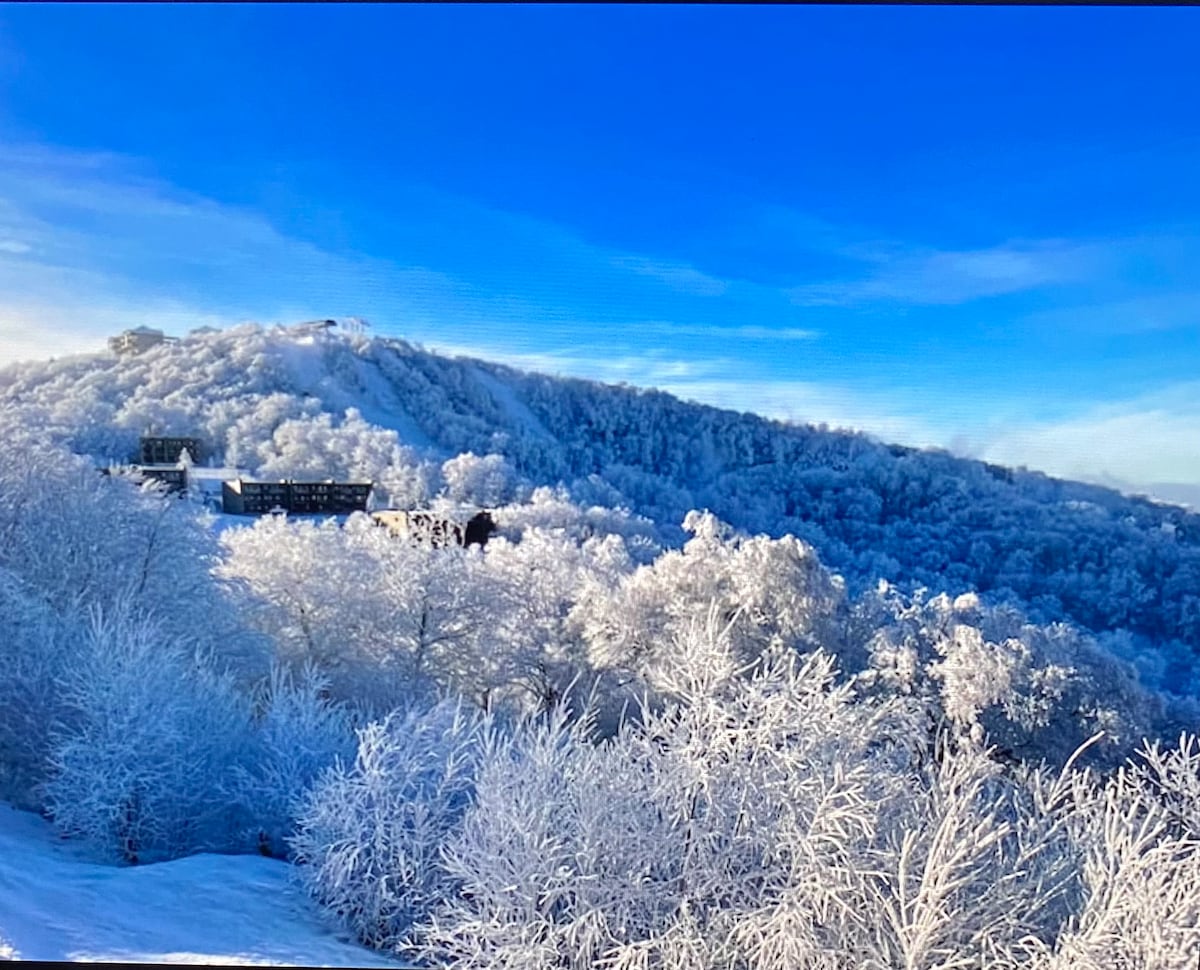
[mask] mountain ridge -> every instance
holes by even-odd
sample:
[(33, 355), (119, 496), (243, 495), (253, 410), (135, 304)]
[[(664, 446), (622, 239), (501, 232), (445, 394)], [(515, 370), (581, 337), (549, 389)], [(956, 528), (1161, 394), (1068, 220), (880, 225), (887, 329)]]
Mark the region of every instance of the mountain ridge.
[(389, 505), (422, 505), (446, 486), (440, 463), (460, 454), (493, 455), (510, 491), (562, 483), (580, 503), (626, 507), (657, 522), (666, 543), (682, 541), (678, 523), (693, 508), (706, 508), (737, 529), (777, 536), (790, 533), (813, 544), (825, 562), (861, 588), (882, 580), (956, 593), (973, 591), (1018, 602), (1040, 621), (1069, 620), (1095, 632), (1120, 631), (1174, 645), (1182, 656), (1200, 651), (1200, 517), (1182, 507), (1121, 494), (1113, 489), (953, 456), (945, 451), (889, 445), (861, 432), (802, 425), (680, 400), (666, 392), (527, 372), (500, 363), (436, 354), (399, 339), (246, 326), (193, 336), (132, 356), (93, 355), (11, 366), (0, 372), (0, 407), (82, 454), (102, 460), (126, 456), (144, 432), (203, 434), (225, 460), (265, 477), (308, 474), (370, 476)]

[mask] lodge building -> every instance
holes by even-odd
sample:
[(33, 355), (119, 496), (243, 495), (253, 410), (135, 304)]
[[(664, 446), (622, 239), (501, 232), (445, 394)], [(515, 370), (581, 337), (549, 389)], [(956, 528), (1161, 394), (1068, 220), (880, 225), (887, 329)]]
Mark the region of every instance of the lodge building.
[(332, 480), (317, 482), (286, 480), (271, 482), (252, 481), (239, 478), (222, 483), (222, 510), (228, 514), (259, 515), (280, 511), (299, 514), (349, 514), (356, 511), (365, 511), (373, 483), (358, 483), (336, 482)]
[(203, 440), (195, 437), (174, 437), (142, 436), (139, 440), (137, 463), (144, 465), (164, 465), (173, 464), (179, 461), (184, 450), (187, 451), (193, 462), (200, 463), (207, 459), (207, 455)]

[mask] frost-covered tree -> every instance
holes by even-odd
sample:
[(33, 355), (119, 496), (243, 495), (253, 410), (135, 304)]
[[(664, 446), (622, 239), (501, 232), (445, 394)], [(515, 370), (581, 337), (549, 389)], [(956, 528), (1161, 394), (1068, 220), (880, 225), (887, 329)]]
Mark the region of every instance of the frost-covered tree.
[(440, 901), (455, 893), (457, 886), (441, 862), (440, 851), (468, 807), (478, 758), (492, 729), (487, 719), (460, 705), (444, 702), (428, 710), (397, 711), (358, 730), (358, 752), (353, 764), (339, 765), (326, 770), (300, 806), (297, 833), (289, 840), (306, 891), (348, 926), (365, 943), (383, 950), (402, 951), (408, 949), (414, 925), (427, 918)]
[(69, 668), (75, 653), (76, 629), (9, 571), (0, 567), (0, 712), (0, 797), (26, 809), (40, 806), (37, 790), (46, 777), (52, 726), (61, 722), (65, 714), (60, 679)]
[(221, 792), (248, 744), (249, 708), (231, 679), (207, 665), (189, 644), (165, 639), (159, 626), (150, 618), (120, 606), (109, 610), (93, 609), (82, 648), (62, 680), (66, 714), (50, 754), (51, 776), (45, 787), (46, 806), (60, 832), (82, 840), (104, 857), (129, 863), (146, 862), (204, 850), (225, 850), (236, 844), (236, 814)]
[(228, 553), (218, 572), (222, 577), (244, 583), (256, 600), (247, 609), (252, 623), (276, 642), (283, 662), (296, 666), (312, 661), (329, 678), (335, 697), (365, 703), (381, 713), (423, 691), (435, 688), (456, 690), (482, 703), (490, 690), (511, 680), (503, 644), (496, 636), (499, 584), (485, 568), (478, 549), (434, 549), (399, 540), (373, 524), (368, 516), (356, 515), (342, 527), (332, 518), (320, 523), (276, 517), (261, 518), (251, 528), (228, 530), (222, 538)]
[(592, 661), (597, 667), (624, 670), (653, 681), (656, 668), (664, 662), (663, 654), (682, 632), (714, 603), (730, 626), (731, 636), (745, 663), (751, 661), (777, 639), (795, 648), (815, 647), (832, 632), (832, 619), (844, 598), (843, 582), (822, 567), (812, 547), (790, 536), (777, 540), (739, 536), (709, 513), (691, 513), (683, 524), (693, 536), (680, 551), (669, 551), (615, 581), (611, 577), (596, 577), (576, 608), (575, 619), (589, 645)]
[(503, 504), (512, 497), (515, 480), (515, 471), (511, 465), (502, 455), (489, 454), (482, 457), (467, 452), (445, 462), (441, 470), (447, 498), (454, 503), (469, 503), (486, 508)]
[(156, 614), (167, 636), (179, 635), (198, 641), (224, 664), (250, 678), (264, 674), (268, 660), (261, 640), (253, 636), (238, 619), (236, 591), (215, 581), (211, 573), (219, 548), (205, 520), (191, 504), (179, 501), (152, 485), (140, 487), (121, 475), (102, 476), (84, 460), (33, 436), (25, 429), (14, 429), (9, 440), (11, 462), (0, 468), (0, 562), (62, 616), (95, 605), (107, 608), (119, 603)]
[[(781, 423), (678, 401), (664, 393), (533, 375), (478, 361), (442, 358), (400, 341), (347, 335), (316, 340), (310, 332), (246, 326), (118, 359), (107, 355), (14, 366), (0, 371), (0, 404), (22, 425), (99, 460), (127, 460), (139, 433), (198, 433), (252, 472), (364, 475), (380, 483), (380, 500), (404, 507), (422, 504), (446, 485), (448, 494), (491, 503), (500, 487), (484, 468), (489, 459), (509, 466), (511, 487), (565, 482), (587, 503), (624, 505), (663, 524), (661, 539), (684, 542), (673, 526), (691, 509), (704, 506), (742, 531), (803, 539), (857, 591), (880, 580), (957, 595), (970, 591), (1023, 604), (1037, 624), (1068, 620), (1096, 632), (1124, 629), (1152, 644), (1178, 642), (1189, 655), (1200, 649), (1200, 517), (1185, 510), (1091, 486), (872, 440), (860, 433)], [(442, 482), (440, 464), (466, 454), (496, 456), (474, 460), (477, 474), (450, 464), (452, 484)], [(1179, 670), (1172, 669), (1160, 686), (1175, 689)]]
[(1105, 741), (1089, 753), (1111, 763), (1132, 752), (1142, 737), (1171, 722), (1170, 710), (1138, 683), (1131, 668), (1078, 633), (1062, 625), (1038, 626), (1010, 607), (985, 607), (975, 595), (904, 596), (883, 584), (878, 592), (856, 603), (860, 625), (864, 616), (869, 660), (857, 679), (862, 687), (907, 695), (924, 706), (931, 731), (946, 723), (982, 742), (994, 744), (1007, 757), (1064, 764), (1073, 751), (1097, 730), (1105, 731)]
[(248, 822), (247, 843), (264, 854), (283, 858), (287, 851), (303, 796), (324, 770), (353, 759), (355, 711), (329, 698), (329, 682), (314, 665), (308, 664), (295, 671), (277, 665), (260, 685), (252, 699), (253, 721), (246, 751), (242, 752), (227, 783), (227, 796)]

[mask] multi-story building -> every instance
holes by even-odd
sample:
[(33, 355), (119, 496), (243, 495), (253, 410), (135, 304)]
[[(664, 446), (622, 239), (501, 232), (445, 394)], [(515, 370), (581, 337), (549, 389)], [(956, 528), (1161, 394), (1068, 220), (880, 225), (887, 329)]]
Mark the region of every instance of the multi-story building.
[(137, 354), (163, 343), (175, 339), (167, 337), (161, 330), (143, 326), (127, 330), (118, 335), (108, 339), (108, 345), (110, 350), (118, 354)]
[(184, 450), (187, 451), (192, 461), (198, 463), (204, 461), (207, 457), (206, 449), (202, 440), (194, 437), (174, 437), (142, 436), (139, 440), (139, 452), (137, 462), (143, 465), (164, 464), (173, 464), (179, 461)]
[(156, 481), (164, 485), (168, 492), (185, 492), (188, 487), (188, 476), (187, 469), (176, 464), (160, 464), (156, 465), (139, 465), (137, 471), (143, 480)]
[(259, 482), (240, 478), (222, 483), (222, 511), (231, 514), (259, 515), (279, 511), (300, 514), (346, 514), (365, 510), (373, 483), (319, 482), (299, 482), (291, 480), (272, 482)]

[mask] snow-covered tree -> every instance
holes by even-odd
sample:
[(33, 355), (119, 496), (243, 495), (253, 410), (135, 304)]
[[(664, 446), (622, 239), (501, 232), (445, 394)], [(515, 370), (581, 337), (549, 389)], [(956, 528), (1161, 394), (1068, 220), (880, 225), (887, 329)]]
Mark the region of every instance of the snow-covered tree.
[(428, 710), (397, 711), (358, 730), (358, 754), (352, 765), (339, 765), (326, 770), (300, 807), (297, 832), (290, 842), (303, 884), (309, 894), (347, 925), (360, 940), (381, 950), (407, 950), (414, 925), (427, 918), (438, 903), (457, 891), (453, 878), (442, 864), (440, 851), (468, 807), (481, 746), (492, 730), (487, 720), (460, 705), (444, 702)]
[(52, 726), (61, 722), (65, 714), (60, 679), (70, 667), (77, 632), (42, 599), (8, 570), (0, 568), (0, 712), (0, 797), (26, 809), (40, 806), (37, 788), (46, 778)]
[(51, 776), (45, 787), (47, 808), (59, 830), (80, 839), (106, 858), (131, 863), (152, 861), (204, 850), (225, 850), (236, 845), (237, 814), (220, 793), (249, 742), (249, 706), (230, 678), (211, 668), (185, 643), (165, 639), (155, 621), (119, 605), (109, 610), (93, 609), (81, 652), (62, 679), (66, 715), (50, 754)]
[(514, 486), (515, 471), (511, 465), (502, 455), (490, 454), (480, 457), (468, 451), (443, 463), (441, 471), (445, 483), (446, 495), (452, 502), (462, 504), (468, 503), (487, 508), (503, 504), (511, 498)]
[(329, 698), (329, 681), (310, 663), (295, 671), (277, 665), (261, 684), (253, 697), (253, 725), (246, 752), (242, 752), (229, 780), (227, 796), (248, 822), (247, 843), (265, 855), (285, 856), (303, 796), (324, 770), (354, 758), (354, 710)]

